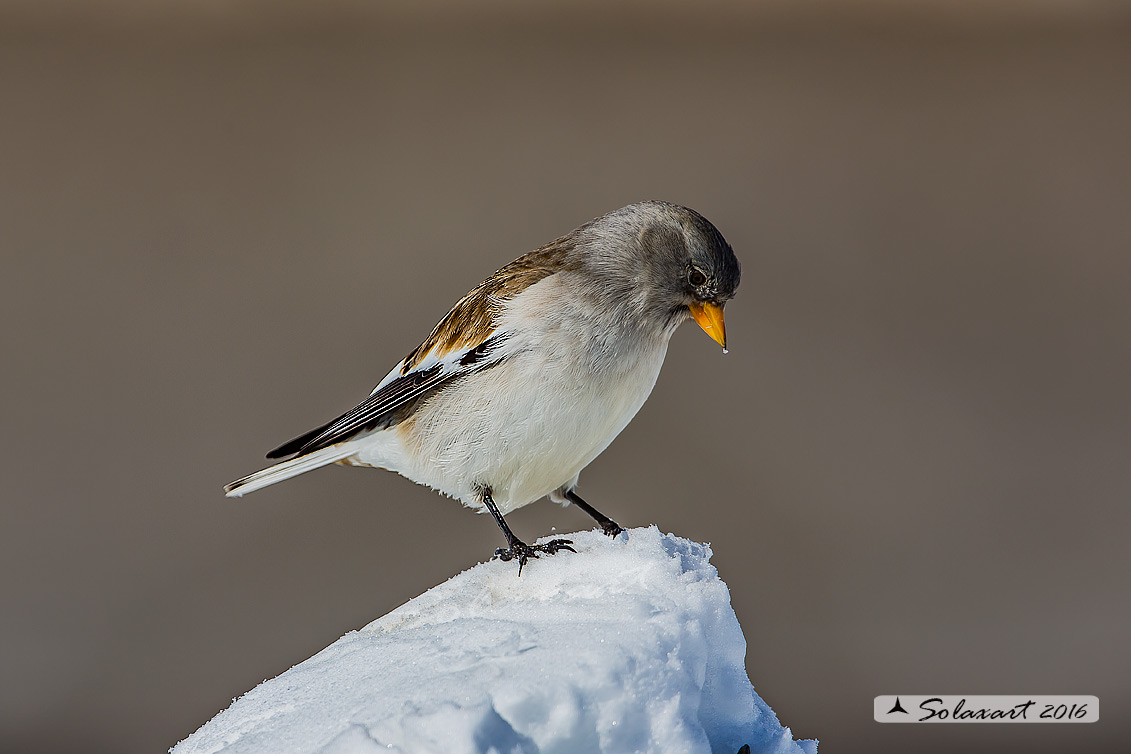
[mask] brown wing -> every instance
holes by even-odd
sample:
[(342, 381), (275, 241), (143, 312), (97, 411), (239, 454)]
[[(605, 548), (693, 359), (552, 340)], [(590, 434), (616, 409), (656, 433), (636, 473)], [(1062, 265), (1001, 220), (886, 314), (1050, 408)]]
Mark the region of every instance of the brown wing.
[(401, 367), (402, 374), (407, 374), (417, 367), (433, 350), (439, 358), (454, 351), (468, 349), (486, 339), (495, 328), (497, 318), (503, 303), (548, 276), (566, 268), (567, 252), (572, 246), (571, 234), (527, 254), (502, 268), (463, 297), (415, 350), (406, 357)]
[[(502, 268), (463, 297), (433, 330), (425, 340), (404, 359), (400, 366), (401, 375), (382, 385), (362, 403), (344, 414), (278, 447), (266, 455), (271, 459), (303, 455), (346, 440), (364, 431), (387, 428), (407, 418), (417, 403), (452, 380), (498, 363), (501, 358), (489, 356), (505, 340), (505, 336), (492, 335), (503, 304), (537, 282), (566, 267), (567, 253), (572, 246), (572, 234), (527, 254)], [(430, 352), (437, 363), (419, 369)]]

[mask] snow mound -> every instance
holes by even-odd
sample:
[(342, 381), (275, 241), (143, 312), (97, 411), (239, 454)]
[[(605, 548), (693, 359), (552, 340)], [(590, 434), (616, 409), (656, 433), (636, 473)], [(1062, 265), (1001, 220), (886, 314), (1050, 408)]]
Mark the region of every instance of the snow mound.
[(490, 561), (465, 571), (361, 629), (348, 634), (305, 662), (258, 686), (171, 750), (175, 754), (266, 752), (273, 754), (418, 754), (574, 754), (597, 753), (734, 754), (747, 743), (753, 754), (816, 754), (816, 741), (796, 741), (752, 688), (744, 667), (746, 644), (724, 584), (709, 561), (710, 547), (660, 532), (654, 527), (631, 530), (613, 540), (596, 531), (568, 535), (577, 550), (529, 561), (520, 578), (515, 562)]

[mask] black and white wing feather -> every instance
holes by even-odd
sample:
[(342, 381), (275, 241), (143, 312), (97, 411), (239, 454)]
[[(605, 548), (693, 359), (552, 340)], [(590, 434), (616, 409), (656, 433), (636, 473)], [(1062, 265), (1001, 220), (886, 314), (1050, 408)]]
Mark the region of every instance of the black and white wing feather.
[(271, 459), (305, 455), (349, 439), (363, 432), (388, 428), (408, 418), (418, 402), (452, 381), (498, 364), (502, 358), (499, 348), (506, 339), (505, 334), (495, 334), (474, 348), (447, 354), (442, 358), (426, 358), (407, 373), (402, 373), (403, 361), (378, 385), (367, 399), (349, 411), (329, 422), (272, 450), (266, 457)]
[(389, 428), (409, 418), (420, 403), (452, 382), (501, 363), (506, 357), (504, 345), (508, 334), (495, 333), (474, 347), (455, 350), (439, 356), (430, 352), (410, 367), (408, 358), (396, 367), (362, 403), (328, 423), (290, 441), (270, 452), (268, 458), (293, 457), (226, 485), (224, 489), (228, 496), (237, 497), (283, 480), (344, 459), (356, 452), (357, 445), (349, 441), (371, 432)]

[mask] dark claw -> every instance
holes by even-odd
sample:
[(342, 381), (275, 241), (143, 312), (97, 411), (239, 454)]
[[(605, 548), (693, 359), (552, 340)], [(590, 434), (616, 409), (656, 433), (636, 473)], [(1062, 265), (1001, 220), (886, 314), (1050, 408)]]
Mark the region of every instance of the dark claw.
[(601, 527), (604, 533), (609, 536), (614, 538), (625, 531), (625, 530), (614, 521), (609, 520), (601, 524)]
[(537, 551), (542, 551), (552, 555), (560, 550), (568, 550), (572, 552), (577, 552), (569, 545), (573, 544), (572, 540), (562, 539), (557, 539), (543, 544), (535, 545), (533, 549)]
[(539, 553), (554, 554), (561, 550), (577, 551), (570, 547), (573, 541), (565, 539), (556, 539), (549, 542), (532, 546), (526, 544), (516, 539), (509, 548), (498, 548), (495, 553), (495, 558), (504, 561), (509, 561), (517, 558), (520, 564), (519, 571), (520, 576), (523, 567), (530, 558), (538, 559)]

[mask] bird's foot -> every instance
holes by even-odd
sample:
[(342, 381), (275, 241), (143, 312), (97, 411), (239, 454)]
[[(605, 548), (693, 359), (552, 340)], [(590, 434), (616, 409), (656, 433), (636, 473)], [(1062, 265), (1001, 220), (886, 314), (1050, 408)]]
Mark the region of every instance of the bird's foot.
[(539, 553), (554, 554), (561, 550), (568, 550), (572, 552), (577, 552), (571, 546), (573, 541), (566, 539), (557, 539), (544, 543), (531, 546), (526, 544), (519, 540), (515, 539), (508, 548), (498, 548), (495, 553), (495, 558), (504, 561), (509, 561), (515, 559), (519, 560), (519, 576), (523, 567), (530, 558), (539, 558)]
[(614, 538), (625, 531), (623, 528), (611, 519), (600, 523), (601, 528), (604, 533), (610, 537)]

